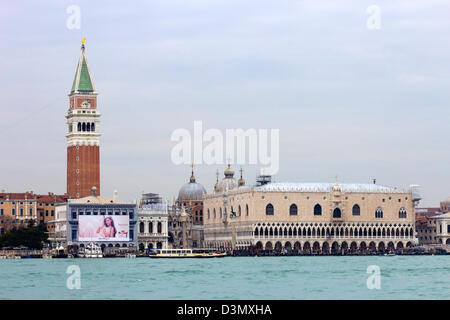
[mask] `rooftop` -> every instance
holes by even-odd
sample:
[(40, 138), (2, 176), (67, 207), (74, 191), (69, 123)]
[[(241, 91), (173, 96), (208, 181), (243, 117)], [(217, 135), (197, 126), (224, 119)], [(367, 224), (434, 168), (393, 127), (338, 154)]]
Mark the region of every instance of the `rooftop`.
[(286, 182), (284, 183), (270, 183), (259, 187), (255, 187), (255, 191), (272, 192), (327, 192), (331, 191), (334, 186), (338, 185), (342, 192), (374, 193), (405, 193), (410, 191), (408, 190), (403, 190), (392, 187), (374, 184), (358, 184), (336, 183), (292, 183)]

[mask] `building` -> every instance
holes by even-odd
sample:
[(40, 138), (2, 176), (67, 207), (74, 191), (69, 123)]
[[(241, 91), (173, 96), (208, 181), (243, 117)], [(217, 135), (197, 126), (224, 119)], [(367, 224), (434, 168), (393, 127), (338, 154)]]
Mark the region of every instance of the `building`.
[(374, 184), (318, 183), (272, 183), (269, 176), (261, 176), (256, 185), (235, 187), (233, 183), (227, 182), (228, 190), (224, 189), (226, 179), (230, 179), (230, 171), (228, 167), (223, 182), (215, 192), (204, 197), (204, 234), (206, 247), (227, 250), (237, 249), (250, 250), (264, 250), (332, 253), (373, 250), (398, 249), (414, 245), (415, 225), (415, 217), (414, 206), (417, 199), (413, 197), (411, 189), (405, 190)]
[(49, 239), (54, 247), (61, 246), (69, 246), (84, 247), (90, 243), (95, 243), (103, 248), (108, 247), (137, 247), (137, 234), (136, 230), (137, 214), (137, 204), (123, 202), (113, 199), (105, 198), (98, 195), (95, 187), (92, 187), (90, 196), (71, 200), (66, 204), (56, 208), (55, 230), (54, 235)]
[(55, 212), (55, 207), (66, 202), (67, 202), (67, 196), (50, 193), (46, 195), (35, 194), (31, 190), (30, 192), (18, 193), (8, 193), (4, 192), (0, 193), (0, 234), (11, 230), (18, 227), (42, 224), (47, 224), (47, 221), (54, 220)]
[[(193, 165), (190, 180), (180, 188), (175, 205), (169, 208), (169, 219), (168, 223), (169, 239), (169, 245), (173, 248), (196, 248), (203, 247), (203, 242), (204, 238), (203, 233), (203, 224), (204, 220), (203, 211), (203, 196), (206, 195), (206, 191), (202, 184), (197, 183), (194, 174)], [(185, 238), (186, 245), (183, 244), (183, 228), (185, 228)]]
[(438, 239), (436, 229), (437, 231), (436, 219), (429, 219), (440, 214), (441, 213), (434, 210), (427, 210), (430, 209), (436, 209), (434, 208), (430, 208), (426, 209), (422, 208), (423, 209), (416, 209), (416, 219), (415, 223), (416, 227), (416, 235), (420, 246), (421, 245), (433, 245), (437, 244)]
[(450, 213), (444, 213), (446, 214), (437, 215), (429, 218), (434, 222), (435, 222), (436, 228), (436, 230), (437, 244), (442, 245), (450, 245)]
[(66, 116), (67, 122), (67, 193), (70, 199), (75, 199), (85, 197), (90, 195), (91, 188), (95, 186), (100, 196), (100, 146), (99, 142), (100, 132), (99, 127), (100, 117), (100, 113), (97, 107), (97, 94), (87, 60), (85, 52), (85, 41), (84, 38), (71, 90), (69, 94), (69, 108)]
[(138, 244), (139, 250), (158, 248), (159, 249), (168, 249), (168, 205), (162, 201), (158, 194), (148, 193), (143, 195), (138, 210)]
[(447, 199), (447, 200), (441, 202), (440, 205), (440, 211), (444, 213), (450, 212), (450, 197), (448, 198)]
[(445, 201), (442, 201), (439, 208), (416, 208), (416, 227), (417, 235), (420, 245), (437, 246), (450, 244), (449, 213), (449, 204), (450, 198)]

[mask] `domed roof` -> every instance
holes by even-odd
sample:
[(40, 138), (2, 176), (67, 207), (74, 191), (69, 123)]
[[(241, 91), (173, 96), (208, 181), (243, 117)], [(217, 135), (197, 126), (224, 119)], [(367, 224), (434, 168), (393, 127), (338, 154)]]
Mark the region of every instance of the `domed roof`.
[(230, 163), (226, 169), (225, 169), (224, 173), (225, 177), (231, 177), (231, 179), (234, 175), (234, 171), (231, 169), (230, 165)]
[(225, 177), (217, 184), (217, 192), (222, 192), (227, 191), (233, 189), (237, 187), (237, 183), (233, 176), (234, 176), (234, 172), (231, 168), (229, 163), (227, 169), (225, 169), (224, 173)]
[(178, 202), (188, 201), (193, 200), (201, 200), (203, 196), (206, 192), (205, 188), (200, 184), (196, 182), (193, 170), (193, 165), (192, 167), (192, 172), (189, 183), (184, 184), (180, 189), (179, 191), (178, 198)]
[(241, 166), (240, 173), (240, 179), (238, 181), (238, 187), (241, 187), (245, 185), (245, 181), (243, 177), (243, 170)]
[(178, 197), (178, 201), (200, 200), (201, 200), (203, 196), (206, 192), (205, 188), (200, 184), (195, 182), (191, 182), (184, 184), (179, 191)]

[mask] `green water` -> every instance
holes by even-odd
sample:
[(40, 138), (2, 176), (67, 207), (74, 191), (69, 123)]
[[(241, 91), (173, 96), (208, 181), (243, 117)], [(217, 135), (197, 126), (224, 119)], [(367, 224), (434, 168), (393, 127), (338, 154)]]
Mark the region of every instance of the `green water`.
[[(450, 299), (450, 255), (446, 256), (426, 256), (364, 257), (360, 256), (328, 257), (228, 257), (220, 259), (151, 259), (147, 258), (127, 259), (46, 259), (0, 260), (0, 299)], [(80, 269), (81, 289), (68, 289), (66, 285), (67, 277), (66, 270), (69, 265), (77, 265)], [(369, 265), (378, 265), (381, 273), (381, 288), (369, 290), (365, 282), (370, 275), (366, 272)]]

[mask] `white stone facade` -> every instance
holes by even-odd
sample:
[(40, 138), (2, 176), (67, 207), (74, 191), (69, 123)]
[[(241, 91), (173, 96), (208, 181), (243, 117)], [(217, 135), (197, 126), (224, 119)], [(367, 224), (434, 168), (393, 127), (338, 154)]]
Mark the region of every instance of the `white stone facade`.
[(378, 250), (403, 248), (414, 245), (415, 225), (414, 201), (410, 190), (404, 190), (372, 184), (321, 184), (270, 183), (259, 187), (244, 187), (227, 192), (208, 195), (204, 200), (204, 227), (205, 247), (220, 249), (239, 249), (253, 247), (263, 250), (289, 250), (325, 252), (344, 250), (354, 251), (369, 248)]
[(158, 203), (154, 204), (143, 205), (138, 211), (138, 247), (140, 250), (157, 248), (168, 249), (168, 209), (167, 204)]

